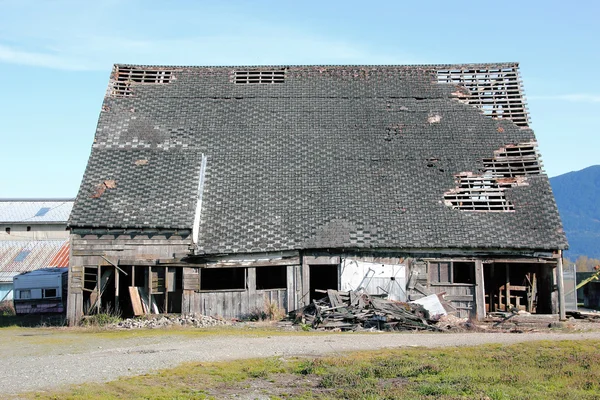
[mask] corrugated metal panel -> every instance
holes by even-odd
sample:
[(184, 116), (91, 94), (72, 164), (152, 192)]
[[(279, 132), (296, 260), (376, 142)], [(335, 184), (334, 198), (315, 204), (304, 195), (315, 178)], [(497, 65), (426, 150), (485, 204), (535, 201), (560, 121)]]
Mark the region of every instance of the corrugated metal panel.
[(60, 200), (0, 200), (0, 223), (30, 223), (32, 224), (39, 223), (62, 222), (66, 224), (73, 206), (73, 200), (62, 199)]
[[(0, 241), (0, 280), (10, 277), (10, 281), (15, 274), (36, 270), (49, 266), (66, 244), (68, 248), (68, 240), (45, 240), (43, 241)], [(30, 251), (24, 258), (22, 256), (26, 251)], [(64, 259), (60, 256), (60, 263)], [(22, 261), (14, 261), (19, 260), (22, 257)], [(68, 250), (67, 251), (67, 259), (68, 257)], [(21, 257), (18, 257), (20, 253)]]
[(50, 267), (69, 267), (70, 243), (67, 239), (53, 258), (48, 265)]

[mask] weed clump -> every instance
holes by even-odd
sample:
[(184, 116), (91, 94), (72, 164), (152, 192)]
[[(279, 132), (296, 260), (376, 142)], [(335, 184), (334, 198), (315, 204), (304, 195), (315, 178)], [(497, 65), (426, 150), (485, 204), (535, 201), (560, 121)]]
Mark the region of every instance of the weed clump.
[(106, 308), (93, 315), (85, 316), (82, 322), (82, 326), (95, 327), (104, 327), (110, 325), (119, 323), (122, 320), (121, 315), (121, 311), (117, 309)]
[(252, 321), (278, 321), (284, 318), (286, 314), (284, 309), (281, 308), (278, 303), (266, 300), (262, 308), (256, 308), (247, 315), (246, 315), (244, 319)]
[(12, 301), (3, 301), (1, 302), (0, 303), (0, 316), (6, 317), (9, 316), (14, 316), (16, 315), (14, 307)]

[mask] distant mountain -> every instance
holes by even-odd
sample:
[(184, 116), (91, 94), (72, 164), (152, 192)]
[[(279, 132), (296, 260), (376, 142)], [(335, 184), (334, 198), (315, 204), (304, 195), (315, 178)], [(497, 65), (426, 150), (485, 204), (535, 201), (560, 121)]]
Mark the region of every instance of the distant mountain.
[(551, 184), (556, 200), (569, 243), (569, 250), (565, 253), (566, 257), (573, 261), (582, 255), (595, 258), (600, 258), (600, 165), (595, 165), (579, 171), (570, 172), (550, 179)]

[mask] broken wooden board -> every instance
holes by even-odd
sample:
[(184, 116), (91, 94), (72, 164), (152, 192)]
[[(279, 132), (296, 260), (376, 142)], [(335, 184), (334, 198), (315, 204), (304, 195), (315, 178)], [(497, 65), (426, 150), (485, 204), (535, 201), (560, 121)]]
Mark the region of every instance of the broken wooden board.
[(135, 316), (140, 316), (144, 314), (144, 311), (141, 299), (140, 298), (139, 292), (137, 287), (132, 286), (128, 287), (132, 306), (133, 310)]

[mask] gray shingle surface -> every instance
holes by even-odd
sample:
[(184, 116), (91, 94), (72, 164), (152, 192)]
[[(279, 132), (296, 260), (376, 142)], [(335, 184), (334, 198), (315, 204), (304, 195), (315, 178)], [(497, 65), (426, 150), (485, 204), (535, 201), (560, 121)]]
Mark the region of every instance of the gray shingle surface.
[[(132, 84), (133, 97), (105, 97), (91, 156), (69, 224), (75, 227), (117, 227), (192, 228), (202, 153), (207, 156), (198, 251), (208, 254), (315, 248), (367, 247), (388, 248), (446, 248), (451, 247), (552, 249), (565, 248), (566, 241), (546, 175), (527, 177), (528, 185), (508, 189), (507, 198), (515, 205), (515, 212), (468, 212), (451, 209), (443, 204), (443, 194), (455, 186), (454, 174), (465, 171), (481, 172), (482, 160), (504, 145), (535, 140), (533, 131), (483, 116), (478, 109), (459, 103), (451, 94), (455, 86), (434, 83), (434, 67), (367, 67), (353, 66), (323, 67), (289, 67), (284, 84), (260, 85), (234, 85), (230, 80), (234, 67), (174, 67), (174, 80), (168, 84)], [(92, 199), (96, 186), (105, 180), (114, 180), (117, 186)], [(439, 122), (429, 123), (430, 116), (441, 116)], [(135, 160), (148, 159), (147, 165), (136, 165)]]

